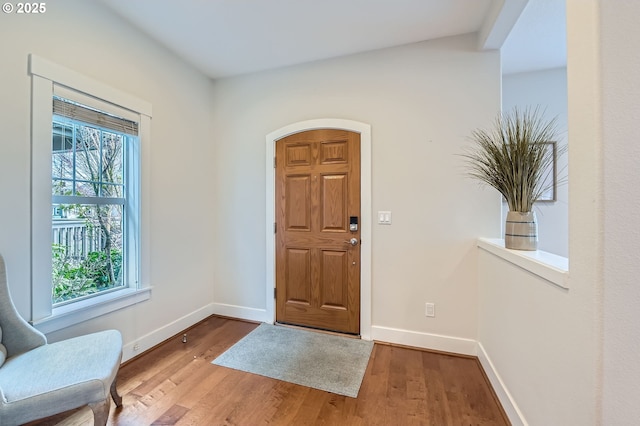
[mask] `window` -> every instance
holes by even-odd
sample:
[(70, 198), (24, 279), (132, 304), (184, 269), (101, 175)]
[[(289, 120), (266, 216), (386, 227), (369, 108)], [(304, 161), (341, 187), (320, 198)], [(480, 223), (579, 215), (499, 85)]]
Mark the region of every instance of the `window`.
[(126, 253), (136, 248), (129, 247), (126, 231), (136, 232), (134, 224), (127, 226), (128, 218), (127, 211), (135, 211), (135, 207), (128, 203), (127, 190), (129, 186), (136, 186), (137, 177), (135, 173), (127, 174), (124, 170), (137, 170), (136, 163), (127, 168), (128, 163), (136, 160), (135, 147), (138, 143), (138, 123), (93, 109), (68, 99), (53, 96), (52, 142), (52, 301), (54, 306), (71, 302), (130, 285), (124, 278), (127, 270), (134, 266), (129, 264)]
[(148, 258), (149, 240), (144, 228), (142, 205), (148, 174), (149, 143), (151, 104), (37, 56), (31, 54), (29, 67), (32, 78), (32, 186), (31, 190), (32, 322), (45, 334), (150, 298), (150, 286), (148, 282)]

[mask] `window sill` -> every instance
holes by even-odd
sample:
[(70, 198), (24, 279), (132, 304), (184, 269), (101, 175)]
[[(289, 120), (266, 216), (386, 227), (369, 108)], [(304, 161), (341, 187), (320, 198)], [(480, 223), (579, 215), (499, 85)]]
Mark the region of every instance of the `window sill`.
[(126, 289), (112, 292), (74, 303), (54, 308), (51, 316), (33, 323), (38, 330), (45, 334), (59, 330), (97, 317), (141, 302), (147, 300), (151, 297), (151, 287), (142, 289)]
[(477, 244), (478, 247), (517, 266), (530, 272), (562, 288), (569, 289), (569, 279), (568, 258), (542, 251), (526, 251), (506, 249), (504, 245), (504, 239), (479, 238)]

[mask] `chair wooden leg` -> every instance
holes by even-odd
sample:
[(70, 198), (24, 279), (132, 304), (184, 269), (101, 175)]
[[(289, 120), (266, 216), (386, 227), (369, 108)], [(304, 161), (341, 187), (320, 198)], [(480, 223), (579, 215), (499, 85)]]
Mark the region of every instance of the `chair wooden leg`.
[(114, 402), (116, 405), (116, 407), (121, 407), (122, 405), (122, 397), (118, 394), (116, 384), (117, 378), (114, 378), (110, 388), (111, 397), (112, 397)]
[(106, 398), (105, 400), (97, 403), (88, 404), (91, 409), (93, 413), (94, 419), (94, 426), (106, 426), (109, 415), (110, 403), (110, 399)]

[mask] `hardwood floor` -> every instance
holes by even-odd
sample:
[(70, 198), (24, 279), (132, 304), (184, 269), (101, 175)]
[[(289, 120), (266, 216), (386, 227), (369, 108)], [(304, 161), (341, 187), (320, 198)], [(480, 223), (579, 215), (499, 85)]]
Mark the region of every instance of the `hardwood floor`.
[[(122, 366), (118, 376), (118, 389), (123, 398), (123, 407), (115, 410), (112, 403), (109, 424), (138, 426), (144, 425), (376, 425), (509, 425), (508, 421), (476, 359), (429, 352), (382, 344), (375, 344), (359, 395), (355, 399), (214, 365), (211, 361), (256, 327), (256, 324), (212, 316), (187, 331), (189, 341), (183, 344), (179, 336), (168, 341)], [(85, 408), (30, 424), (31, 426), (56, 425), (60, 426), (92, 425), (91, 410)]]

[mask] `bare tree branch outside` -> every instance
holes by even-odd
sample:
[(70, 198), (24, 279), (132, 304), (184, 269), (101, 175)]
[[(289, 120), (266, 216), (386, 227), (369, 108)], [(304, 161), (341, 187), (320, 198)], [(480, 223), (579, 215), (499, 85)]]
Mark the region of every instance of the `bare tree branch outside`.
[[(102, 291), (122, 285), (124, 190), (124, 151), (125, 135), (76, 122), (54, 122), (53, 129), (52, 181), (54, 205), (53, 212), (53, 303), (60, 303)], [(64, 201), (56, 204), (56, 200)]]

